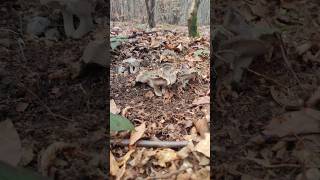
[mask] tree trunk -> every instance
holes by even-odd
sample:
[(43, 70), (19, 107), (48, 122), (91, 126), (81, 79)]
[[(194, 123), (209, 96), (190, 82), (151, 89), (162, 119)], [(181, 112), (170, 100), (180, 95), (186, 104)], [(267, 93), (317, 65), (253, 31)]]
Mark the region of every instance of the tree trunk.
[(156, 27), (155, 26), (155, 16), (154, 18), (155, 12), (154, 14), (155, 10), (155, 0), (145, 0), (147, 10), (148, 16), (148, 23), (150, 28)]
[(201, 0), (192, 0), (192, 3), (189, 11), (188, 20), (187, 19), (188, 23), (188, 27), (189, 35), (190, 37), (194, 37), (199, 36), (197, 25), (197, 12), (199, 7), (200, 1)]

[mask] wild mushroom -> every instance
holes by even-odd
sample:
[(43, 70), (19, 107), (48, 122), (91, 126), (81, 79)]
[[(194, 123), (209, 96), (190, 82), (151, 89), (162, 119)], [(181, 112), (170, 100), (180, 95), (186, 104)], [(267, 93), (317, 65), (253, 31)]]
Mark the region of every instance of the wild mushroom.
[(179, 81), (184, 89), (185, 87), (186, 89), (186, 86), (191, 79), (195, 79), (197, 77), (198, 73), (197, 71), (191, 68), (192, 69), (185, 68), (181, 68), (181, 69), (178, 75)]
[(129, 65), (129, 71), (132, 75), (133, 74), (139, 71), (140, 65), (141, 60), (140, 60), (133, 58), (129, 58), (124, 60), (123, 59), (123, 63), (125, 63)]
[(163, 63), (161, 66), (161, 73), (164, 78), (168, 80), (169, 84), (167, 85), (171, 85), (175, 83), (177, 79), (177, 72), (175, 68), (175, 65), (171, 63)]
[[(92, 3), (88, 0), (40, 0), (41, 4), (49, 6), (61, 10), (63, 15), (64, 26), (65, 32), (67, 37), (71, 37), (77, 39), (81, 38), (84, 35), (90, 31), (93, 27), (93, 21), (91, 13), (92, 13), (93, 9), (94, 8)], [(79, 18), (80, 22), (80, 23), (77, 29), (75, 29), (74, 21), (73, 19), (73, 15), (77, 16)]]
[(162, 94), (164, 94), (166, 86), (167, 87), (169, 83), (169, 81), (168, 80), (164, 78), (159, 75), (159, 71), (141, 71), (137, 76), (135, 81), (137, 82), (146, 83), (151, 87), (153, 88), (156, 95), (158, 96), (162, 96)]

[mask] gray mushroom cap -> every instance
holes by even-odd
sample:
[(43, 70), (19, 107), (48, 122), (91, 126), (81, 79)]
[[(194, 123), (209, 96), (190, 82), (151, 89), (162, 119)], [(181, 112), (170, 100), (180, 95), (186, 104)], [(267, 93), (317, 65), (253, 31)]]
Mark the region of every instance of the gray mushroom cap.
[(123, 63), (129, 64), (129, 72), (133, 74), (139, 71), (141, 60), (140, 60), (133, 58), (130, 58), (123, 60)]

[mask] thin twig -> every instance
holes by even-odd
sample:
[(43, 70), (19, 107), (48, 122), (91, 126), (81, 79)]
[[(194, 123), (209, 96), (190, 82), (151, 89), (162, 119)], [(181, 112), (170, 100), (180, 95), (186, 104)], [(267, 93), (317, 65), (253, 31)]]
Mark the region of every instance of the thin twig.
[(278, 36), (279, 42), (280, 40), (280, 45), (282, 56), (285, 62), (288, 67), (290, 72), (291, 72), (298, 83), (302, 90), (305, 90), (302, 85), (300, 80), (295, 72), (292, 67), (292, 65), (288, 59), (287, 55), (287, 51), (286, 51), (285, 47), (281, 34), (277, 34)]
[(262, 77), (267, 80), (272, 82), (277, 85), (287, 90), (288, 88), (284, 86), (275, 80), (271, 78), (259, 73), (255, 71), (250, 69), (251, 68), (246, 68), (246, 70), (258, 76)]
[(13, 33), (17, 35), (19, 35), (21, 34), (10, 29), (2, 28), (0, 28), (0, 31), (7, 31)]
[(62, 115), (57, 114), (53, 112), (52, 111), (41, 99), (39, 96), (38, 96), (32, 91), (28, 88), (22, 83), (19, 83), (25, 90), (37, 99), (40, 104), (44, 107), (45, 107), (45, 108), (51, 116), (53, 116), (55, 119), (58, 118), (68, 121), (73, 121), (73, 120), (66, 117)]

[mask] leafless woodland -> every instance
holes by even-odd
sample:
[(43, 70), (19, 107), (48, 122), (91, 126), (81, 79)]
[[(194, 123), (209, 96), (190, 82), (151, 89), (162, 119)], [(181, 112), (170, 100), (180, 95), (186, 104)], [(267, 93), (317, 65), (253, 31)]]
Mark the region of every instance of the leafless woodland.
[[(171, 24), (186, 25), (187, 21), (187, 14), (192, 0), (156, 0), (155, 15), (155, 19), (157, 23), (166, 23)], [(147, 23), (147, 12), (145, 4), (145, 0), (110, 0), (111, 21), (135, 21), (139, 23)], [(202, 0), (199, 7), (198, 14), (198, 19), (199, 25), (210, 25), (210, 0)]]

